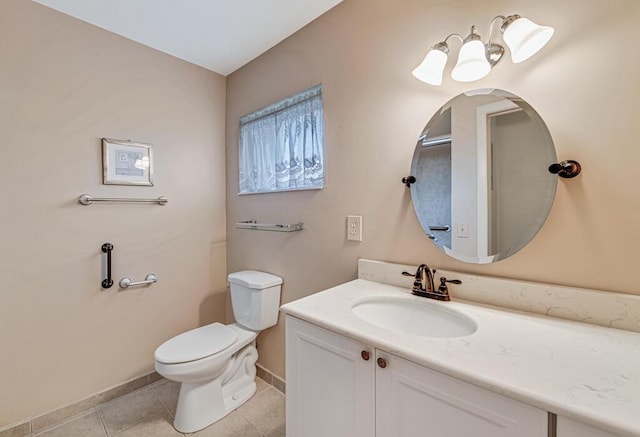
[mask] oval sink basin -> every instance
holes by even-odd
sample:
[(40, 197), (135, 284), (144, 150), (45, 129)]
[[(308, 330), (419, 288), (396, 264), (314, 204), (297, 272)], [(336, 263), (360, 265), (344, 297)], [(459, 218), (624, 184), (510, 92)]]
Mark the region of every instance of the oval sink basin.
[(476, 323), (470, 318), (454, 310), (433, 304), (427, 301), (422, 302), (411, 299), (384, 297), (378, 297), (365, 300), (355, 304), (350, 310), (359, 318), (371, 324), (400, 334), (427, 337), (444, 338), (450, 338), (467, 336), (473, 334), (478, 328)]

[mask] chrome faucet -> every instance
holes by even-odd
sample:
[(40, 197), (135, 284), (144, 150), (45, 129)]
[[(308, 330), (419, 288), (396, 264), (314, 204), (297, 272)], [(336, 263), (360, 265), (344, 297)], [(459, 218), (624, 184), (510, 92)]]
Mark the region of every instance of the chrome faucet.
[(434, 279), (435, 270), (431, 270), (427, 264), (421, 264), (416, 271), (415, 275), (408, 272), (402, 272), (403, 275), (408, 276), (414, 276), (414, 283), (412, 289), (412, 294), (423, 297), (445, 301), (450, 301), (450, 297), (446, 285), (448, 283), (460, 284), (462, 282), (458, 280), (448, 280), (444, 278), (439, 279), (441, 283), (438, 289), (435, 288)]

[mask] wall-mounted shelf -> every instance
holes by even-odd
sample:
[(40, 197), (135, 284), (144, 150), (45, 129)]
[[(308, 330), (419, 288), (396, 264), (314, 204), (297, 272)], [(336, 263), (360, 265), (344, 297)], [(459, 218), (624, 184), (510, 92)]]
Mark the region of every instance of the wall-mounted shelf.
[(258, 230), (262, 231), (285, 232), (295, 232), (303, 230), (303, 223), (285, 224), (270, 224), (258, 223), (255, 221), (251, 220), (249, 221), (237, 222), (235, 227), (239, 229)]

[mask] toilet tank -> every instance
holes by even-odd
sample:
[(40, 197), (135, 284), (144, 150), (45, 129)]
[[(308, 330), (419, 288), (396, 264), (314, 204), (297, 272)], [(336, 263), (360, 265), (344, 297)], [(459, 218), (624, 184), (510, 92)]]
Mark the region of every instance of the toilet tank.
[(228, 274), (228, 281), (230, 286), (233, 311), (236, 322), (243, 327), (255, 331), (259, 331), (275, 325), (278, 318), (282, 278), (265, 272), (250, 270), (246, 270)]

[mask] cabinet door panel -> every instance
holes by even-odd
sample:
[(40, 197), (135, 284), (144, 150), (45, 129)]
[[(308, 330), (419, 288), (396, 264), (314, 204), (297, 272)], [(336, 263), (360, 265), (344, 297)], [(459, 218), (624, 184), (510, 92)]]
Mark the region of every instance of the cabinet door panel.
[[(375, 388), (373, 350), (345, 337), (330, 332), (287, 315), (286, 322), (286, 374), (287, 386), (286, 407), (287, 437), (375, 437)], [(363, 350), (370, 352), (370, 360), (364, 360), (361, 355)]]
[(606, 432), (572, 420), (559, 416), (557, 418), (557, 431), (556, 436), (559, 437), (617, 437), (620, 435)]
[(376, 437), (469, 437), (546, 437), (548, 430), (548, 415), (544, 411), (455, 379), (378, 350), (376, 358), (384, 358), (387, 364), (385, 368), (376, 368)]

